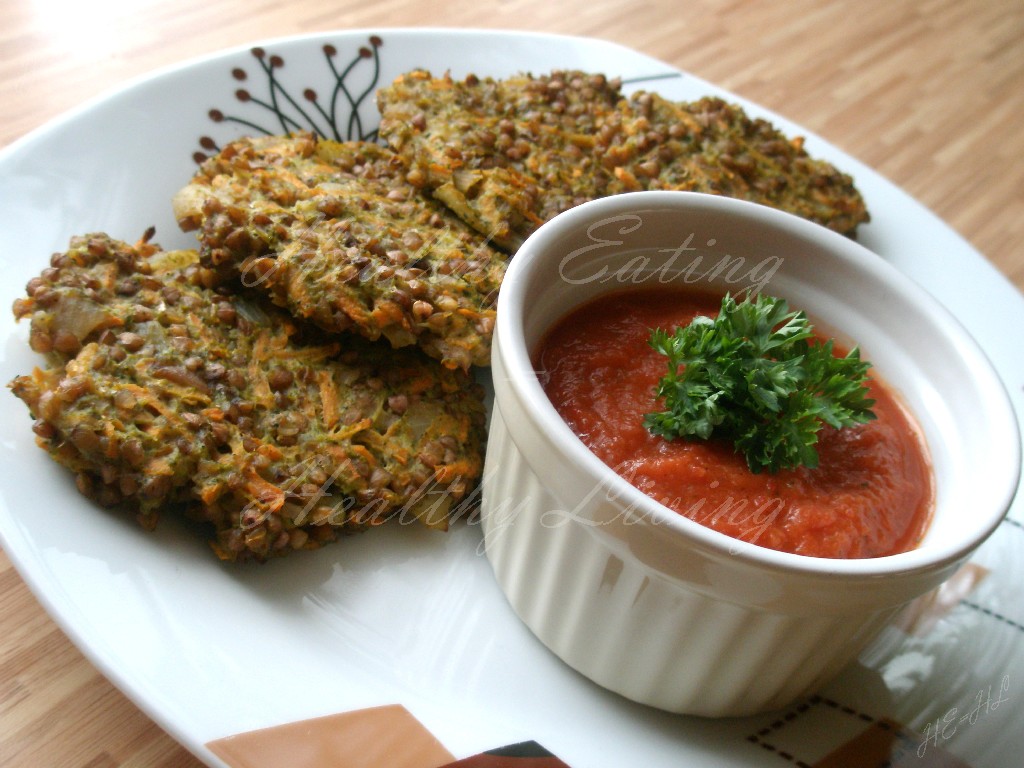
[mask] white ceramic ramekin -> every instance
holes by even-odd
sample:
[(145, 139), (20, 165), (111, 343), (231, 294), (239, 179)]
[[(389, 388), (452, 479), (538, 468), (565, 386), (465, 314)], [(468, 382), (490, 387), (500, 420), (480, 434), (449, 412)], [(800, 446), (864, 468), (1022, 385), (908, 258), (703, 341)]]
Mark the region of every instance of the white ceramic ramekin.
[[(492, 360), (495, 400), (484, 474), (482, 518), (486, 552), (502, 588), (519, 616), (554, 653), (592, 680), (631, 699), (671, 711), (709, 716), (742, 715), (779, 707), (819, 687), (854, 658), (904, 604), (940, 584), (992, 533), (1008, 509), (1021, 472), (1020, 440), (1009, 399), (990, 363), (961, 326), (933, 299), (878, 256), (842, 236), (792, 216), (737, 200), (682, 192), (640, 192), (594, 201), (561, 214), (530, 237), (514, 257), (500, 293)], [(533, 370), (530, 357), (547, 329), (574, 307), (599, 294), (656, 282), (671, 282), (738, 293), (749, 287), (786, 298), (838, 339), (857, 343), (880, 376), (899, 392), (923, 428), (935, 471), (936, 511), (926, 535), (916, 550), (892, 556), (858, 560), (812, 558), (774, 551), (725, 536), (670, 511), (628, 484), (591, 453), (556, 414)]]

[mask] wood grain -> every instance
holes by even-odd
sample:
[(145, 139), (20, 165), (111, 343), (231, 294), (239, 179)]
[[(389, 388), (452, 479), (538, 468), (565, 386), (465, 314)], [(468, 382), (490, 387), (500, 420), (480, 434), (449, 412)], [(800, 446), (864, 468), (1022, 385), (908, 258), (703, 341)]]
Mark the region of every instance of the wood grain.
[[(130, 79), (187, 58), (280, 35), (354, 27), (443, 26), (520, 29), (601, 37), (638, 49), (765, 105), (815, 132), (878, 170), (945, 219), (1019, 287), (1024, 286), (1024, 59), (1024, 4), (1017, 0), (893, 0), (756, 2), (733, 0), (649, 1), (571, 0), (557, 4), (532, 0), (383, 0), (378, 3), (307, 0), (278, 3), (245, 0), (98, 0), (88, 3), (65, 0), (0, 0), (0, 105), (0, 145), (5, 145), (50, 119)], [(76, 651), (44, 611), (0, 552), (0, 764), (6, 768), (134, 766), (140, 768), (193, 768), (200, 764), (114, 688)]]

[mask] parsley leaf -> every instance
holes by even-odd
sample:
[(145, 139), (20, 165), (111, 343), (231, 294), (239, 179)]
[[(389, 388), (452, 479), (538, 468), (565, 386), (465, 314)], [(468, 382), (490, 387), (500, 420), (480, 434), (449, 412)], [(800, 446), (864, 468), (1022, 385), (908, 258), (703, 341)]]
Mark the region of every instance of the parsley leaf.
[(686, 327), (676, 328), (672, 334), (663, 329), (652, 329), (649, 341), (651, 347), (668, 358), (668, 373), (659, 381), (654, 393), (664, 401), (666, 411), (644, 415), (644, 426), (652, 433), (667, 439), (720, 437), (731, 441), (738, 452), (743, 453), (752, 472), (774, 472), (803, 465), (812, 468), (818, 466), (817, 435), (824, 424), (839, 429), (875, 419), (865, 380), (871, 363), (861, 360), (857, 347), (839, 358), (833, 352), (833, 340), (819, 343), (804, 312), (790, 312), (785, 300), (765, 295), (747, 296), (740, 302), (726, 294), (717, 318), (698, 316)]

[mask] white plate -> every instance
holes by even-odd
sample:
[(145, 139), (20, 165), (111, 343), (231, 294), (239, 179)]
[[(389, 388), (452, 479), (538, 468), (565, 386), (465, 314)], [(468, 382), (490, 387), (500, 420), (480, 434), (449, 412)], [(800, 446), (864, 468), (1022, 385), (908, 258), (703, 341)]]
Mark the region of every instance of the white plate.
[[(963, 602), (933, 613), (930, 631), (910, 634), (894, 628), (824, 693), (782, 719), (776, 715), (717, 722), (665, 715), (632, 704), (591, 685), (557, 661), (519, 624), (493, 581), (476, 526), (463, 526), (446, 536), (408, 527), (380, 530), (263, 566), (222, 566), (201, 539), (167, 519), (153, 535), (83, 500), (64, 471), (35, 446), (24, 406), (8, 393), (0, 398), (0, 418), (7, 427), (0, 443), (0, 532), (5, 550), (50, 613), (93, 662), (152, 717), (209, 765), (222, 765), (204, 744), (243, 731), (384, 704), (402, 704), (458, 758), (516, 742), (535, 740), (573, 767), (678, 766), (691, 757), (708, 766), (810, 764), (888, 718), (903, 724), (902, 748), (926, 758), (944, 749), (976, 767), (1012, 765), (1024, 750), (1024, 732), (1014, 723), (1024, 691), (1024, 576), (1021, 502), (973, 562), (989, 573)], [(372, 88), (413, 67), (492, 75), (566, 67), (603, 72), (677, 100), (729, 93), (636, 52), (596, 40), (494, 32), (381, 30), (337, 32), (263, 43), (263, 59), (242, 48), (160, 72), (86, 105), (13, 144), (0, 154), (0, 253), (4, 272), (0, 305), (8, 306), (70, 236), (98, 230), (132, 241), (152, 224), (165, 248), (193, 244), (175, 225), (168, 201), (193, 172), (202, 136), (219, 145), (248, 130), (241, 121), (279, 132), (279, 117), (257, 102), (277, 99), (280, 114), (317, 113), (302, 91), (311, 86), (326, 106), (343, 69), (336, 124), (371, 132), (377, 123)], [(1018, 291), (945, 224), (876, 173), (811, 135), (806, 147), (854, 175), (874, 217), (859, 239), (920, 282), (958, 315), (989, 353), (1023, 414), (1020, 329), (1024, 327), (1024, 301)], [(30, 370), (39, 362), (8, 312), (2, 316), (4, 382)], [(751, 104), (744, 105), (793, 134), (805, 131)], [(345, 88), (360, 119), (351, 123)], [(244, 87), (254, 98), (244, 103), (235, 94)], [(216, 108), (229, 118), (216, 123), (209, 115)], [(329, 60), (324, 43), (338, 51)]]

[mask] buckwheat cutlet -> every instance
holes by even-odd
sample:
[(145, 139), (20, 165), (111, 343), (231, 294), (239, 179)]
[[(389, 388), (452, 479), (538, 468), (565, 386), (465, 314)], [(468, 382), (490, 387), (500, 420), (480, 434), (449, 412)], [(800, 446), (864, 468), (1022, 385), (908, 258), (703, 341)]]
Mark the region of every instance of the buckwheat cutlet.
[(349, 334), (330, 336), (297, 322), (259, 296), (229, 294), (206, 287), (210, 277), (194, 251), (165, 252), (143, 240), (132, 246), (99, 234), (74, 238), (67, 252), (53, 256), (50, 267), (28, 284), (28, 297), (15, 302), (14, 315), (31, 320), (30, 345), (49, 359), (48, 369), (17, 377), (9, 386), (30, 409), (38, 442), (56, 461), (74, 471), (79, 491), (105, 506), (119, 506), (135, 514), (142, 525), (151, 529), (164, 511), (175, 507), (212, 526), (214, 551), (224, 560), (263, 559), (321, 545), (342, 533), (358, 531), (398, 517), (444, 528), (451, 509), (469, 497), (481, 473), (485, 415), (480, 390), (464, 372), (443, 367), (414, 348), (399, 350)]
[(851, 177), (824, 161), (809, 157), (801, 138), (789, 139), (766, 120), (750, 118), (741, 108), (714, 96), (687, 103), (674, 103), (654, 93), (637, 92), (621, 104), (619, 115), (605, 122), (599, 147), (605, 166), (611, 168), (616, 180), (605, 190), (610, 194), (627, 191), (664, 189), (696, 191), (744, 199), (793, 213), (851, 237), (859, 225), (870, 220), (865, 204)]
[(733, 196), (785, 210), (851, 236), (870, 217), (852, 179), (826, 162), (809, 157), (800, 138), (789, 139), (765, 120), (750, 118), (741, 108), (714, 97), (676, 104), (649, 92), (622, 97), (617, 83), (602, 76), (576, 72), (555, 72), (542, 76), (520, 75), (500, 80), (470, 76), (461, 81), (413, 70), (377, 92), (381, 119), (380, 134), (410, 165), (410, 182), (428, 189), (467, 222), (511, 250), (537, 227), (559, 212), (587, 200), (623, 192), (661, 189), (686, 190)]
[(207, 161), (174, 199), (174, 211), (183, 230), (197, 230), (203, 264), (214, 268), (224, 278), (266, 291), (277, 304), (330, 332), (355, 331), (372, 340), (384, 337), (395, 347), (417, 345), (447, 366), (467, 369), (473, 365), (488, 366), (497, 293), (507, 265), (507, 256), (437, 202), (425, 196), (406, 180), (406, 169), (397, 155), (383, 146), (366, 142), (331, 142), (303, 133), (287, 137), (240, 138)]
[(561, 70), (537, 76), (526, 74), (500, 79), (472, 76), (457, 81), (449, 75), (434, 77), (429, 72), (418, 70), (404, 74), (376, 93), (381, 118), (379, 134), (410, 165), (410, 181), (429, 190), (467, 222), (505, 249), (514, 250), (532, 230), (558, 213), (600, 195), (614, 177), (594, 152), (600, 127), (609, 115), (614, 115), (621, 96), (618, 83), (601, 75)]

